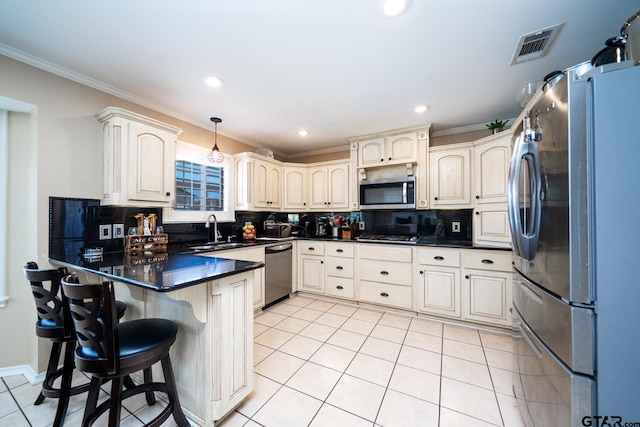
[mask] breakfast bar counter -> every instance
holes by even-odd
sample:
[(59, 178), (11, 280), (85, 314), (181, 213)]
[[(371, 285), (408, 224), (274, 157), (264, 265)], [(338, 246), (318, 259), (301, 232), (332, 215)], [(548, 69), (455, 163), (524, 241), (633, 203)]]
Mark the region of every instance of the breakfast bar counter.
[[(179, 326), (176, 344), (172, 346), (171, 353), (180, 402), (186, 415), (193, 423), (204, 426), (212, 426), (239, 405), (254, 388), (253, 345), (253, 282), (260, 273), (264, 263), (205, 257), (189, 254), (167, 253), (136, 257), (119, 254), (106, 254), (93, 260), (81, 257), (50, 259), (51, 264), (63, 266), (77, 273), (81, 282), (92, 283), (103, 280), (114, 280), (117, 299), (127, 302), (125, 320), (140, 318), (165, 318), (175, 321)], [(154, 375), (162, 376), (161, 370), (154, 367)]]

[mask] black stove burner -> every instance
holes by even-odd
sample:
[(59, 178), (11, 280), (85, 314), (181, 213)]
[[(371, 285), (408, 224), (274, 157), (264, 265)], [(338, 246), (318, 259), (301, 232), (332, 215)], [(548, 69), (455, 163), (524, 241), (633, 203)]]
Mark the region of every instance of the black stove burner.
[(359, 241), (364, 242), (396, 243), (405, 244), (417, 244), (418, 240), (420, 239), (420, 235), (406, 235), (384, 234), (380, 234), (364, 233), (356, 239)]

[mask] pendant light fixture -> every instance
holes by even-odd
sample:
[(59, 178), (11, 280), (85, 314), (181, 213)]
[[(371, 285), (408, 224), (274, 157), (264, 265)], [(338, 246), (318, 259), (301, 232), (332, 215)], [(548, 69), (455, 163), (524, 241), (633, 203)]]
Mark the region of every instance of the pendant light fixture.
[(211, 151), (209, 152), (207, 157), (210, 162), (215, 163), (219, 163), (223, 162), (224, 158), (223, 154), (220, 151), (217, 145), (217, 124), (223, 121), (222, 119), (215, 117), (211, 117), (210, 120), (215, 123), (214, 138), (214, 145)]

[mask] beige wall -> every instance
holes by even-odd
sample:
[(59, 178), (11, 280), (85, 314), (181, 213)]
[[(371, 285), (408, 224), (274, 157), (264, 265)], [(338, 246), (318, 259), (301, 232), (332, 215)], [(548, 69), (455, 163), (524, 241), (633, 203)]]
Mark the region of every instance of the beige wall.
[[(38, 372), (45, 369), (47, 343), (38, 343), (34, 335), (35, 309), (28, 284), (21, 269), (27, 261), (35, 260), (43, 267), (47, 267), (48, 241), (48, 196), (101, 198), (102, 136), (95, 114), (108, 106), (124, 108), (180, 127), (183, 131), (179, 139), (208, 147), (212, 146), (213, 132), (165, 115), (0, 55), (0, 95), (34, 105), (36, 109), (30, 114), (9, 114), (9, 145), (10, 165), (9, 176), (8, 251), (7, 270), (0, 280), (6, 280), (9, 299), (7, 306), (0, 310), (0, 368), (28, 365)], [(230, 139), (219, 134), (218, 143), (222, 150), (232, 154), (244, 151), (255, 151), (254, 147)], [(39, 344), (43, 350), (37, 351)]]

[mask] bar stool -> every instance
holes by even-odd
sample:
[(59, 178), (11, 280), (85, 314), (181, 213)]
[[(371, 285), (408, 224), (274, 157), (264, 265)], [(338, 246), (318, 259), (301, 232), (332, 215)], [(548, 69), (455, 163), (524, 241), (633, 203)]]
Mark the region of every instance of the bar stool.
[[(30, 281), (32, 293), (34, 297), (38, 319), (36, 323), (36, 336), (50, 339), (53, 343), (49, 358), (47, 369), (40, 393), (33, 405), (39, 405), (44, 402), (45, 398), (58, 398), (58, 403), (53, 425), (55, 427), (62, 426), (64, 421), (70, 397), (88, 391), (90, 384), (71, 387), (74, 366), (73, 355), (76, 339), (75, 333), (69, 313), (59, 294), (61, 279), (69, 272), (64, 268), (40, 270), (36, 262), (28, 262), (24, 268), (26, 278)], [(118, 301), (116, 305), (118, 318), (123, 317), (127, 305)], [(63, 343), (65, 347), (62, 367), (58, 368), (62, 351)], [(54, 382), (62, 376), (59, 388), (54, 386)], [(133, 381), (129, 379), (127, 383), (131, 385)]]
[[(181, 408), (178, 396), (169, 355), (169, 351), (176, 339), (178, 327), (175, 322), (165, 319), (141, 319), (129, 321), (118, 324), (116, 315), (113, 283), (108, 281), (98, 284), (79, 284), (76, 275), (68, 275), (62, 279), (61, 283), (75, 327), (78, 346), (75, 352), (75, 362), (78, 369), (92, 375), (82, 426), (87, 427), (91, 426), (103, 412), (109, 410), (108, 426), (113, 427), (119, 426), (122, 400), (140, 393), (146, 393), (149, 401), (149, 395), (156, 391), (166, 393), (169, 401), (167, 407), (145, 426), (150, 427), (160, 426), (171, 414), (179, 427), (190, 426)], [(165, 383), (147, 382), (124, 391), (122, 390), (124, 377), (142, 369), (146, 378), (152, 367), (157, 361), (161, 362)], [(110, 399), (97, 406), (97, 402), (102, 380), (112, 380)]]

